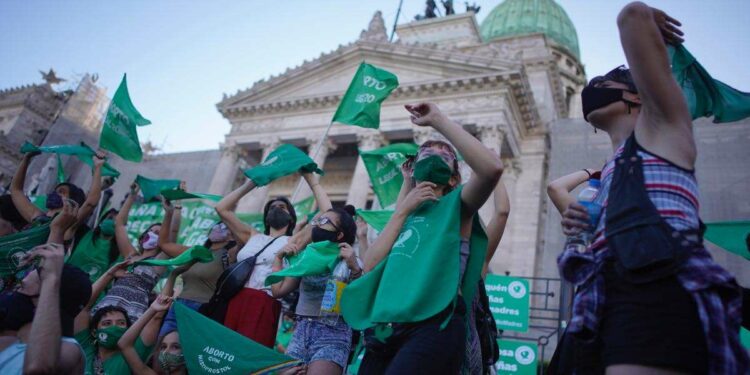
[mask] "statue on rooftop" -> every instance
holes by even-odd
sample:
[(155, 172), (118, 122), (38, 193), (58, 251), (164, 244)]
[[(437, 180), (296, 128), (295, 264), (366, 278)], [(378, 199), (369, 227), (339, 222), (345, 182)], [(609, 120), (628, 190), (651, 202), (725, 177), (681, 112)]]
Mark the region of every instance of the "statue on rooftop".
[(442, 3), (445, 9), (445, 12), (446, 16), (455, 14), (455, 12), (453, 4), (453, 0), (441, 0)]
[(432, 18), (436, 18), (436, 14), (435, 11), (437, 7), (436, 2), (433, 0), (426, 0), (426, 6), (424, 15), (419, 15), (415, 16), (415, 20), (420, 20)]
[(46, 82), (51, 85), (66, 81), (67, 80), (57, 77), (55, 72), (51, 67), (49, 71), (50, 72), (39, 71), (45, 81)]
[(475, 4), (477, 3), (475, 3), (471, 5), (470, 6), (468, 2), (465, 2), (466, 8), (466, 12), (473, 12), (476, 14), (478, 14), (481, 8), (482, 7)]

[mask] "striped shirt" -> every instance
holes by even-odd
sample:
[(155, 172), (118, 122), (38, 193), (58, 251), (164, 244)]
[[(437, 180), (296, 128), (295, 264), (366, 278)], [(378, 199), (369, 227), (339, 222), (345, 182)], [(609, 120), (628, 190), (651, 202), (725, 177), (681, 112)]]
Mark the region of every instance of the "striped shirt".
[[(699, 237), (687, 236), (683, 246), (689, 249), (690, 255), (675, 275), (680, 283), (693, 297), (696, 303), (703, 330), (707, 340), (709, 368), (709, 374), (748, 374), (750, 363), (748, 353), (740, 343), (738, 334), (741, 321), (741, 299), (738, 286), (733, 276), (713, 261)], [(612, 259), (605, 236), (606, 210), (603, 210), (592, 244), (586, 251), (579, 253), (576, 246), (567, 246), (558, 258), (558, 265), (561, 276), (578, 288), (573, 302), (571, 319), (568, 328), (572, 333), (596, 334), (603, 314), (605, 299), (605, 284), (602, 270), (605, 262)], [(638, 147), (638, 155), (643, 159), (644, 182), (649, 197), (660, 214), (668, 224), (678, 231), (693, 231), (700, 227), (697, 183), (693, 171), (683, 169), (666, 160)], [(606, 208), (608, 195), (614, 175), (615, 161), (625, 148), (621, 146), (602, 170), (602, 187), (596, 201)]]

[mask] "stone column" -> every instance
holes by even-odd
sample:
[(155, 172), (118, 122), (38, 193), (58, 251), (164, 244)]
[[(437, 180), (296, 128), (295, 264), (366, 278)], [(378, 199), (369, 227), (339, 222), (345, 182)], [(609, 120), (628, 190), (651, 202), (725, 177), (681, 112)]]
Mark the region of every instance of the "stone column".
[[(308, 155), (313, 159), (320, 169), (324, 169), (325, 162), (328, 155), (336, 150), (336, 145), (328, 138), (325, 139), (319, 150), (317, 150), (319, 142), (321, 138), (308, 138), (308, 142), (309, 146)], [(312, 192), (303, 178), (301, 178), (295, 190), (297, 192), (296, 196), (291, 197), (295, 203), (312, 196)], [(317, 151), (317, 155), (315, 155), (316, 151)]]
[[(257, 187), (244, 197), (243, 197), (238, 204), (237, 212), (248, 213), (261, 212), (269, 194), (269, 185)], [(279, 146), (280, 142), (279, 138), (273, 138), (264, 140), (260, 142), (262, 149), (262, 155), (261, 162), (266, 159), (269, 153), (271, 152)]]
[[(481, 125), (479, 128), (479, 139), (483, 145), (494, 153), (499, 156), (501, 155), (502, 147), (505, 137), (505, 132), (501, 129), (500, 125), (494, 124), (496, 125)], [(479, 212), (480, 216), (485, 223), (489, 223), (494, 213), (494, 195), (491, 195), (486, 202), (480, 209)]]
[(228, 193), (231, 188), (232, 183), (235, 179), (238, 171), (238, 160), (241, 150), (239, 146), (235, 144), (230, 144), (222, 146), (222, 155), (209, 187), (208, 192), (210, 194), (224, 195)]
[(515, 198), (516, 194), (515, 190), (516, 188), (518, 177), (521, 171), (520, 164), (516, 159), (503, 159), (504, 169), (503, 175), (500, 181), (505, 185), (509, 199), (511, 208), (510, 213), (501, 242), (495, 254), (505, 254), (502, 256), (495, 256), (490, 262), (489, 267), (491, 272), (497, 274), (502, 274), (512, 268), (512, 261), (511, 257), (513, 249), (512, 245), (514, 234), (514, 217), (518, 215), (518, 202)]
[[(357, 208), (365, 208), (370, 190), (370, 180), (362, 158), (358, 157), (357, 163), (353, 175), (346, 204), (350, 204)], [(358, 134), (358, 149), (364, 151), (369, 151), (380, 147), (384, 142), (384, 138), (381, 133), (377, 131)]]

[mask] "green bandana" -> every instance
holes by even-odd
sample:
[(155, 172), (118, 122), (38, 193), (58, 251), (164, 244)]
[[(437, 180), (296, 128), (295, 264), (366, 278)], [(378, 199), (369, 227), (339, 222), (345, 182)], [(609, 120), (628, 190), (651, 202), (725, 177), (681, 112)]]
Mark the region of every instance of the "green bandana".
[[(89, 274), (90, 280), (94, 282), (108, 269), (109, 261), (109, 253), (111, 245), (111, 241), (100, 237), (94, 239), (94, 231), (88, 231), (76, 246), (72, 254), (66, 261), (66, 263), (76, 266), (85, 272)], [(106, 222), (112, 220), (105, 220), (102, 225)], [(104, 228), (101, 233), (104, 234)]]
[(241, 375), (264, 373), (299, 364), (297, 360), (262, 345), (208, 318), (178, 302), (174, 304), (174, 309), (182, 347), (188, 373), (195, 374), (206, 374)]
[(136, 262), (135, 264), (145, 264), (155, 266), (178, 266), (186, 264), (196, 260), (202, 263), (207, 263), (213, 260), (213, 254), (210, 250), (202, 246), (193, 246), (176, 257), (169, 259), (147, 259)]
[(153, 198), (158, 197), (161, 191), (165, 189), (174, 189), (178, 188), (180, 184), (180, 180), (172, 179), (152, 179), (139, 175), (138, 174), (135, 181), (139, 186), (145, 202), (149, 201)]
[(23, 256), (35, 246), (46, 243), (49, 233), (49, 223), (23, 231), (0, 237), (0, 277), (3, 277), (15, 274), (18, 270), (18, 266)]
[[(78, 145), (61, 145), (39, 146), (35, 146), (28, 142), (25, 142), (22, 146), (20, 150), (21, 153), (35, 152), (60, 154), (76, 156), (80, 161), (92, 168), (94, 167), (93, 158), (95, 151), (83, 142)], [(107, 176), (118, 177), (121, 173), (113, 168), (109, 163), (105, 162), (102, 168), (102, 176)]]
[(284, 277), (298, 277), (330, 274), (338, 262), (340, 250), (338, 244), (329, 241), (313, 242), (297, 255), (289, 258), (290, 266), (280, 271), (270, 274), (265, 281), (266, 286), (282, 281)]
[(381, 104), (399, 84), (397, 76), (385, 70), (363, 62), (358, 68), (331, 121), (368, 128), (379, 128)]
[(105, 236), (114, 236), (115, 234), (115, 224), (113, 219), (106, 219), (101, 222), (99, 226), (101, 234)]
[(367, 210), (357, 209), (356, 214), (362, 218), (366, 223), (379, 232), (383, 230), (387, 224), (391, 217), (394, 211), (390, 210)]
[(432, 182), (439, 185), (447, 185), (452, 174), (450, 166), (440, 157), (436, 155), (432, 155), (421, 159), (414, 164), (414, 169), (413, 176), (414, 180), (419, 182), (426, 181)]
[(401, 171), (401, 166), (406, 160), (407, 156), (417, 155), (418, 147), (415, 143), (397, 143), (388, 146), (370, 151), (360, 151), (359, 153), (370, 178), (373, 191), (377, 197), (381, 207), (385, 208), (395, 204), (404, 180)]
[(122, 327), (113, 325), (105, 328), (101, 328), (96, 330), (96, 339), (99, 345), (105, 348), (109, 349), (113, 349), (117, 348), (117, 343), (124, 334), (126, 332), (127, 328)]
[(245, 171), (244, 174), (254, 182), (258, 186), (264, 186), (279, 178), (298, 172), (314, 172), (323, 175), (324, 173), (310, 157), (295, 146), (287, 144), (283, 144), (270, 153), (262, 163), (252, 168)]
[(177, 200), (190, 199), (205, 199), (217, 202), (223, 198), (221, 196), (217, 195), (201, 193), (190, 193), (180, 189), (166, 189), (161, 191), (161, 195), (165, 198), (173, 201)]
[(136, 127), (143, 126), (151, 124), (151, 122), (140, 114), (133, 104), (129, 95), (127, 86), (126, 75), (123, 76), (122, 80), (111, 101), (104, 121), (102, 127), (99, 144), (102, 149), (111, 151), (125, 160), (136, 162), (140, 162), (143, 157), (143, 153), (141, 149)]
[(404, 323), (421, 321), (434, 316), (450, 305), (457, 295), (460, 282), (459, 277), (460, 216), (461, 202), (459, 188), (444, 196), (438, 202), (426, 201), (408, 217), (388, 256), (371, 271), (351, 283), (344, 289), (341, 304), (343, 315), (346, 321), (353, 329), (362, 330), (373, 326), (378, 323)]

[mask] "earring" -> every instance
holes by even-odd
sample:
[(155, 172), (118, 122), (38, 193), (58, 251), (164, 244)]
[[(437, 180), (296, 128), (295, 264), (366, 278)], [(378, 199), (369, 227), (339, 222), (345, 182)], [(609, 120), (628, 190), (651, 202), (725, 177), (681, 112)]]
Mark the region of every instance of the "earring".
[(594, 133), (596, 134), (597, 133), (597, 129), (595, 127), (594, 129)]

